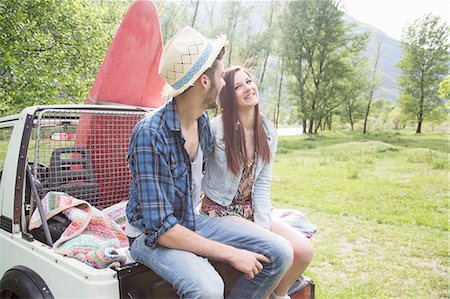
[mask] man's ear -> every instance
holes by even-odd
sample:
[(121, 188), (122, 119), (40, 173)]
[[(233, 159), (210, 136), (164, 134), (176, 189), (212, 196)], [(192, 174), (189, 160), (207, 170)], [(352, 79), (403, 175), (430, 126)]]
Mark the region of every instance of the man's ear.
[(209, 89), (211, 83), (210, 79), (206, 74), (202, 74), (197, 80), (199, 82), (200, 86), (201, 86), (205, 89)]

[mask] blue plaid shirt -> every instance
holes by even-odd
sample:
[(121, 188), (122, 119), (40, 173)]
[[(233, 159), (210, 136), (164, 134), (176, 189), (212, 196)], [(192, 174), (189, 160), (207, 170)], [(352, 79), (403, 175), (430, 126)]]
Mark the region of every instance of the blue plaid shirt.
[[(189, 157), (184, 147), (185, 140), (182, 134), (174, 98), (156, 111), (140, 120), (134, 128), (130, 142), (127, 158), (132, 176), (130, 187), (130, 198), (126, 208), (126, 212), (129, 223), (146, 234), (146, 245), (151, 246), (156, 246), (158, 237), (177, 224), (195, 231), (194, 212), (191, 195), (191, 167)], [(198, 120), (200, 143), (205, 159), (213, 148), (213, 141), (208, 118), (205, 112)]]

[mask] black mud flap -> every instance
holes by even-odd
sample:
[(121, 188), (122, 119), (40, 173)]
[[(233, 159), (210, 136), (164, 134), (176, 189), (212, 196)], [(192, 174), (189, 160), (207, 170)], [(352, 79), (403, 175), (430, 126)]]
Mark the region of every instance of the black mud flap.
[(166, 282), (150, 269), (147, 267), (139, 263), (133, 263), (118, 269), (118, 276), (120, 292), (120, 298), (178, 298), (176, 292), (169, 283)]
[[(119, 284), (121, 298), (142, 298), (175, 299), (179, 298), (174, 288), (168, 283), (147, 267), (139, 263), (133, 263), (117, 269)], [(301, 276), (294, 284), (288, 292), (292, 299), (314, 299), (314, 284), (311, 278)], [(214, 261), (212, 264), (223, 278), (225, 286), (225, 297), (231, 291), (232, 287), (241, 274), (229, 265)]]
[[(175, 299), (179, 298), (174, 288), (168, 283), (147, 267), (139, 263), (133, 263), (118, 269), (117, 268), (119, 284), (121, 298), (142, 298)], [(225, 286), (225, 296), (229, 293), (233, 285), (239, 277), (240, 273), (229, 265), (217, 261), (213, 261), (212, 264), (223, 278)]]

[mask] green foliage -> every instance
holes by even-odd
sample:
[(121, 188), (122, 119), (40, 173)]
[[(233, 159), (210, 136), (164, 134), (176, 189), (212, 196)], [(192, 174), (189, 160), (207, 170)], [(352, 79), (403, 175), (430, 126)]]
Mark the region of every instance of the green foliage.
[(15, 112), (26, 106), (40, 104), (69, 103), (84, 102), (114, 33), (130, 1), (116, 0), (105, 3), (96, 1), (80, 0), (27, 0), (21, 1), (5, 0), (0, 3), (0, 96), (2, 100), (0, 107), (0, 114)]
[[(448, 176), (449, 166), (443, 162), (448, 159), (450, 151), (447, 134), (380, 133), (372, 132), (368, 134), (335, 132), (327, 132), (323, 134), (293, 136), (279, 138), (279, 143), (284, 149), (289, 148), (288, 153), (276, 155), (272, 183), (272, 202), (275, 207), (294, 208), (302, 211), (320, 229), (311, 239), (316, 254), (306, 273), (316, 281), (316, 298), (449, 298), (448, 269), (449, 265), (448, 232)], [(305, 142), (311, 142), (316, 147), (309, 149), (295, 147)]]
[(440, 95), (448, 101), (450, 101), (450, 76), (446, 76), (441, 82), (439, 88), (439, 95)]
[(158, 1), (154, 1), (157, 8), (160, 19), (160, 25), (163, 39), (166, 43), (177, 31), (185, 26), (191, 25), (189, 15), (189, 4), (185, 1)]
[[(200, 1), (197, 16), (193, 27), (205, 35), (211, 38), (221, 34), (226, 34), (228, 38), (228, 44), (224, 60), (225, 67), (232, 65), (240, 65), (250, 69), (255, 81), (260, 82), (263, 77), (263, 84), (258, 84), (261, 96), (261, 110), (270, 120), (274, 119), (275, 102), (278, 97), (281, 68), (280, 59), (278, 55), (279, 37), (278, 27), (274, 25), (276, 19), (282, 17), (281, 6), (276, 0), (270, 1)], [(155, 1), (158, 10), (163, 37), (166, 42), (180, 28), (187, 25), (191, 25), (194, 5), (189, 1), (162, 1)], [(282, 90), (280, 110), (280, 118), (283, 123), (295, 123), (298, 119), (291, 111), (290, 103), (286, 99), (288, 95)]]
[[(254, 68), (260, 64), (265, 50), (271, 49), (269, 29), (261, 30), (256, 29), (250, 16), (256, 8), (264, 18), (264, 22), (271, 17), (269, 12), (274, 9), (270, 2), (261, 2), (227, 1), (200, 1), (196, 18), (193, 27), (206, 36), (213, 38), (221, 34), (226, 34), (228, 39), (228, 44), (224, 62), (225, 66), (238, 64), (250, 68)], [(165, 42), (170, 38), (181, 28), (188, 25), (192, 26), (192, 20), (194, 13), (195, 5), (188, 1), (155, 1), (159, 13), (162, 33)]]
[(395, 131), (396, 130), (405, 127), (408, 121), (408, 120), (402, 112), (400, 107), (395, 107), (394, 109), (389, 112), (388, 119), (393, 123)]
[[(361, 55), (361, 49), (365, 47), (367, 36), (355, 34), (343, 20), (338, 1), (329, 0), (319, 1), (171, 1), (155, 0), (165, 42), (181, 27), (191, 25), (210, 38), (226, 33), (230, 40), (224, 62), (226, 66), (238, 64), (249, 67), (256, 81), (260, 82), (261, 110), (267, 118), (275, 122), (276, 117), (282, 124), (297, 125), (305, 118), (311, 134), (320, 129), (335, 127), (361, 129), (365, 97), (362, 92), (371, 88), (373, 83), (366, 81), (368, 69), (365, 60)], [(2, 0), (0, 6), (0, 114), (11, 113), (29, 105), (84, 102), (110, 42), (131, 0), (92, 1), (88, 0), (26, 0), (22, 1)], [(400, 128), (410, 124), (406, 117), (390, 119), (389, 114), (393, 107), (386, 106), (379, 110), (372, 108), (369, 118), (369, 129)], [(425, 119), (433, 127), (448, 116), (448, 107), (434, 109)], [(445, 92), (445, 80), (441, 85)]]
[(349, 28), (342, 19), (343, 12), (339, 10), (337, 1), (332, 0), (325, 0), (321, 1), (289, 1), (284, 5), (283, 14), (279, 24), (282, 34), (281, 44), (283, 49), (282, 54), (288, 70), (292, 75), (294, 80), (290, 86), (291, 93), (297, 95), (296, 104), (300, 117), (308, 122), (308, 133), (316, 132), (321, 122), (341, 103), (351, 97), (357, 97), (358, 91), (349, 92), (355, 87), (349, 87), (356, 76), (353, 66), (352, 58), (357, 57), (365, 45), (367, 37), (366, 35), (355, 35), (350, 33)]
[(354, 130), (354, 124), (365, 117), (366, 105), (365, 92), (369, 83), (367, 79), (367, 70), (365, 67), (365, 61), (364, 59), (352, 57), (350, 61), (350, 65), (353, 75), (350, 77), (343, 78), (343, 90), (345, 91), (343, 94), (343, 101), (335, 113), (340, 116), (350, 124), (351, 130)]
[(400, 87), (401, 93), (399, 100), (402, 111), (407, 116), (415, 119), (418, 125), (416, 132), (420, 134), (423, 120), (442, 119), (442, 113), (432, 113), (437, 109), (442, 108), (443, 103), (438, 93), (439, 84), (443, 77), (447, 76), (449, 71), (449, 57), (447, 41), (449, 37), (449, 29), (445, 24), (441, 24), (440, 17), (429, 14), (422, 19), (418, 19), (410, 26), (406, 28), (402, 39), (403, 55), (398, 65), (402, 72), (398, 79)]

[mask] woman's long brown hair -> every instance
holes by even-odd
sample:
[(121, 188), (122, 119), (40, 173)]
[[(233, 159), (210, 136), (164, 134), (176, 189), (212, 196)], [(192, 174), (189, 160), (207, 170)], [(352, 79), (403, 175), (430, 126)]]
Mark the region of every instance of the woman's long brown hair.
[[(246, 151), (244, 130), (240, 123), (237, 111), (237, 103), (235, 97), (234, 78), (236, 72), (242, 70), (250, 77), (251, 77), (248, 71), (239, 67), (231, 67), (225, 71), (224, 78), (226, 84), (220, 92), (220, 106), (222, 110), (222, 115), (224, 131), (224, 138), (227, 161), (229, 169), (236, 175), (239, 175), (240, 171), (240, 165), (247, 165), (248, 161)], [(259, 104), (255, 106), (255, 121), (254, 126), (255, 150), (257, 154), (265, 163), (269, 163), (271, 159), (271, 154), (266, 133), (263, 127), (262, 118), (259, 112)]]

